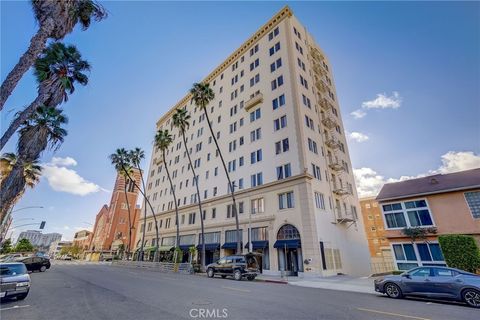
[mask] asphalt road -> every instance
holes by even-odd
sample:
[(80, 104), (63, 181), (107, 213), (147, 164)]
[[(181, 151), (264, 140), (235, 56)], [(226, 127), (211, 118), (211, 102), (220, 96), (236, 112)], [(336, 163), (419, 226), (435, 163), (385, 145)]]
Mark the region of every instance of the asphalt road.
[(299, 287), (282, 284), (241, 281), (220, 278), (210, 279), (200, 276), (159, 273), (152, 271), (104, 265), (55, 265), (45, 273), (31, 273), (32, 285), (29, 296), (23, 301), (9, 301), (1, 304), (0, 316), (2, 320), (60, 320), (109, 319), (116, 320), (131, 319), (135, 320), (166, 319), (288, 319), (339, 319), (372, 320), (376, 319), (399, 320), (418, 319), (472, 320), (480, 318), (480, 310), (452, 303), (440, 303), (409, 299), (401, 300), (394, 300), (378, 295)]

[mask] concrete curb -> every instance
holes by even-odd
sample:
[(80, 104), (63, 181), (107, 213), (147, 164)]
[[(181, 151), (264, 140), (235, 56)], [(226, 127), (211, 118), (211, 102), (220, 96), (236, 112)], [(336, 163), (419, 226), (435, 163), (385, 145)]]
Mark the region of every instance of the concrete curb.
[(281, 284), (288, 284), (288, 281), (283, 280), (279, 280), (263, 279), (257, 279), (256, 277), (255, 281), (258, 282), (272, 283)]

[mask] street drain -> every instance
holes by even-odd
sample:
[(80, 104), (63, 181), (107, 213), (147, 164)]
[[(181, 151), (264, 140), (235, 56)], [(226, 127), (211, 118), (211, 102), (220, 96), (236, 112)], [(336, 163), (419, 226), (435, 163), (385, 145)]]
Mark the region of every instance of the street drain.
[(211, 301), (205, 300), (199, 300), (201, 301), (196, 301), (192, 302), (193, 305), (202, 306), (211, 305), (212, 303)]

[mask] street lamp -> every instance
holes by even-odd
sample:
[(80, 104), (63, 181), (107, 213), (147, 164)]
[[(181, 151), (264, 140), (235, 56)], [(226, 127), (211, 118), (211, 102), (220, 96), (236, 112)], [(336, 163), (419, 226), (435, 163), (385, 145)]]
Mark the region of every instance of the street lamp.
[(37, 208), (41, 209), (45, 207), (42, 206), (26, 206), (28, 207), (24, 207), (14, 210), (13, 211), (13, 207), (11, 213), (17, 212), (23, 210)]

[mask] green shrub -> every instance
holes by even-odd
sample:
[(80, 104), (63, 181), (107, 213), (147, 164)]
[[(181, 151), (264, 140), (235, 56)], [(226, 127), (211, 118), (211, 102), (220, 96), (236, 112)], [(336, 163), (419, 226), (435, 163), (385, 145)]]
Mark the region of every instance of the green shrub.
[(471, 272), (476, 272), (477, 269), (480, 269), (480, 251), (474, 237), (466, 235), (441, 235), (439, 238), (439, 243), (443, 253), (446, 262), (449, 267), (456, 268)]

